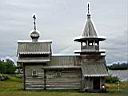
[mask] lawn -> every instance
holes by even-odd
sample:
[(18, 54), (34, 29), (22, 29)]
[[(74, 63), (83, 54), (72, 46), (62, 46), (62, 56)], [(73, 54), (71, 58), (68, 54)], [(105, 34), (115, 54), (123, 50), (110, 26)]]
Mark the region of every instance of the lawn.
[(10, 77), (12, 78), (6, 81), (0, 81), (0, 96), (128, 96), (128, 82), (124, 82), (120, 83), (120, 89), (118, 92), (117, 85), (118, 84), (108, 84), (106, 85), (110, 88), (108, 88), (108, 92), (106, 93), (82, 93), (78, 91), (80, 90), (50, 90), (34, 91), (24, 91), (22, 88), (22, 84), (20, 79), (14, 77)]

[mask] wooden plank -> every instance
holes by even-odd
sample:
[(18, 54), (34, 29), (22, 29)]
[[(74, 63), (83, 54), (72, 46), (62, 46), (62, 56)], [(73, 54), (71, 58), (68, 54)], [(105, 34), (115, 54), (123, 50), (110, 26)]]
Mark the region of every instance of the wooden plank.
[(44, 90), (46, 90), (46, 70), (44, 70)]
[(26, 80), (25, 69), (25, 65), (23, 63), (23, 77), (24, 87), (24, 91), (26, 87), (25, 85), (27, 84), (25, 84)]
[(60, 88), (64, 89), (68, 88), (66, 89), (70, 88), (74, 88), (75, 87), (77, 89), (81, 88), (80, 87), (81, 81), (80, 76), (81, 78), (81, 73), (80, 75), (81, 71), (80, 70), (70, 69), (72, 70), (66, 69), (60, 69), (62, 70), (57, 71), (59, 70), (51, 70), (47, 71), (46, 76), (47, 77), (46, 84), (47, 88), (54, 88), (52, 89), (56, 88), (54, 89), (58, 88), (56, 89)]

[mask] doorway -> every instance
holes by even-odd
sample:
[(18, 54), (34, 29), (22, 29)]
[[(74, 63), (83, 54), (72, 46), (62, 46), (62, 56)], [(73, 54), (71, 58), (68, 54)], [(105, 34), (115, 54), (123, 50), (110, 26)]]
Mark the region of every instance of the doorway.
[(93, 89), (100, 89), (100, 78), (99, 77), (95, 77), (94, 79), (93, 77)]

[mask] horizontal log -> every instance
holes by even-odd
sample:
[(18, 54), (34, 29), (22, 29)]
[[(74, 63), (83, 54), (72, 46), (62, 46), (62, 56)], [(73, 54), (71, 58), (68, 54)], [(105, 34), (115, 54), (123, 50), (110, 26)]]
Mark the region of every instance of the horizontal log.
[[(74, 85), (46, 85), (46, 89), (49, 88), (63, 88), (61, 89), (66, 88), (64, 89), (68, 88), (66, 89), (71, 88), (71, 89), (75, 88), (79, 89), (80, 87), (80, 85), (78, 84)], [(35, 84), (37, 85), (33, 84), (26, 84), (26, 88), (44, 88), (44, 85), (43, 85)]]

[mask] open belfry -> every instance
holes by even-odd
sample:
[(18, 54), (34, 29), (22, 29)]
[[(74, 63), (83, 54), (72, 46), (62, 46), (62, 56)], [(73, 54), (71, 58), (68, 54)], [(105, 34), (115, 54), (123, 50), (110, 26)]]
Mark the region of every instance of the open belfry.
[(30, 36), (32, 40), (19, 40), (18, 43), (18, 47), (17, 52), (18, 60), (17, 62), (22, 66), (23, 74), (23, 78), (24, 90), (35, 90), (40, 89), (38, 90), (57, 89), (78, 89), (81, 91), (89, 91), (93, 92), (94, 91), (99, 92), (103, 91), (104, 88), (105, 90), (105, 79), (108, 75), (105, 58), (105, 51), (101, 50), (100, 49), (99, 41), (104, 41), (106, 39), (98, 36), (91, 20), (91, 15), (89, 11), (89, 3), (88, 5), (87, 19), (86, 22), (85, 27), (81, 36), (75, 38), (74, 41), (80, 42), (81, 46), (80, 50), (75, 51), (74, 50), (75, 54), (69, 55), (68, 54), (62, 55), (56, 55), (52, 54), (52, 50), (51, 46), (52, 42), (51, 40), (38, 40), (40, 36), (40, 35), (36, 28), (36, 21), (35, 23), (36, 18), (35, 15), (33, 16), (34, 22), (34, 28), (30, 35)]

